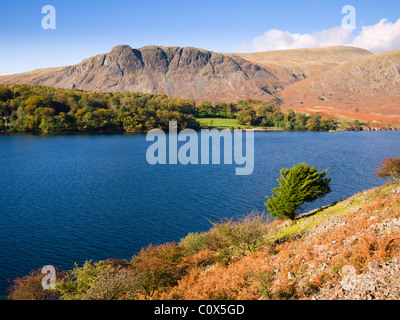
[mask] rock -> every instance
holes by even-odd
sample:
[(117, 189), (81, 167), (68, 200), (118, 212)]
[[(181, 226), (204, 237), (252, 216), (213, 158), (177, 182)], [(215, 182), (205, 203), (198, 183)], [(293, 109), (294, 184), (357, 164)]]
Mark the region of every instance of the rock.
[[(325, 114), (337, 115), (342, 113), (343, 117), (350, 107), (358, 112), (371, 114), (371, 121), (373, 118), (372, 113), (375, 112), (380, 114), (385, 121), (380, 124), (369, 122), (366, 126), (362, 126), (362, 130), (382, 130), (391, 129), (394, 125), (388, 125), (384, 122), (392, 122), (392, 115), (399, 116), (400, 90), (400, 50), (395, 50), (376, 55), (367, 55), (358, 59), (356, 64), (349, 62), (342, 65), (322, 74), (318, 74), (296, 83), (279, 92), (280, 98), (284, 101), (283, 108), (301, 108), (302, 105), (308, 105), (307, 111), (312, 112), (312, 106), (319, 111), (324, 110)], [(318, 98), (324, 96), (331, 96), (330, 101), (322, 101)], [(334, 112), (329, 110), (334, 108)]]
[(289, 271), (287, 277), (288, 281), (295, 281), (296, 279), (296, 277), (294, 273), (290, 272)]
[(380, 268), (380, 263), (376, 261), (374, 262), (372, 262), (367, 265), (367, 267), (369, 270), (369, 271), (373, 272), (379, 270)]
[(398, 194), (400, 194), (400, 187), (395, 188), (393, 189), (393, 193)]
[(178, 97), (200, 101), (224, 101), (228, 102), (248, 98), (259, 100), (270, 101), (275, 99), (272, 93), (283, 88), (283, 84), (288, 82), (287, 78), (282, 82), (266, 68), (255, 64), (238, 56), (232, 56), (200, 49), (187, 47), (170, 47), (150, 46), (134, 49), (127, 45), (120, 45), (115, 47), (108, 53), (89, 58), (77, 65), (51, 70), (34, 79), (21, 79), (16, 83), (27, 83), (34, 82), (34, 84), (103, 92), (137, 92), (165, 94), (171, 97)]
[(279, 239), (274, 242), (274, 244), (279, 245), (284, 243), (288, 241), (290, 239), (286, 237)]

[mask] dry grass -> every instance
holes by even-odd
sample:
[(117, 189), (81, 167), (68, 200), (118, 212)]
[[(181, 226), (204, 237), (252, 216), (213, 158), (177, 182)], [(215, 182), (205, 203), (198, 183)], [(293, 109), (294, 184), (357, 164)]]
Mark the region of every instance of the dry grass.
[[(355, 267), (358, 272), (363, 272), (369, 262), (379, 261), (383, 262), (387, 261), (400, 251), (400, 238), (395, 229), (384, 224), (398, 218), (400, 206), (400, 196), (392, 192), (392, 187), (384, 187), (372, 191), (365, 192), (324, 211), (319, 214), (320, 222), (305, 232), (301, 238), (272, 246), (265, 246), (256, 252), (226, 266), (215, 264), (206, 268), (196, 267), (178, 282), (178, 285), (154, 296), (154, 298), (191, 300), (196, 299), (212, 300), (217, 299), (257, 299), (262, 296), (266, 299), (307, 299), (323, 287), (339, 284), (342, 278), (341, 270), (345, 266), (350, 265)], [(282, 232), (282, 221), (276, 221), (269, 226), (271, 233)], [(290, 229), (294, 226), (287, 226), (283, 229)], [(309, 216), (308, 220), (316, 218)]]
[[(294, 222), (279, 220), (266, 224), (262, 216), (247, 216), (239, 221), (228, 220), (217, 224), (207, 233), (189, 235), (178, 244), (168, 244), (144, 249), (128, 263), (112, 265), (99, 275), (88, 267), (77, 269), (83, 276), (84, 283), (95, 283), (80, 293), (91, 299), (111, 298), (122, 299), (222, 300), (273, 299), (308, 299), (325, 287), (330, 288), (339, 284), (343, 278), (343, 266), (353, 266), (358, 273), (365, 273), (370, 262), (387, 262), (400, 252), (400, 184), (392, 183), (379, 188), (363, 192), (322, 211)], [(12, 292), (15, 297), (43, 298), (36, 294), (32, 295), (39, 282), (37, 274), (18, 281)]]

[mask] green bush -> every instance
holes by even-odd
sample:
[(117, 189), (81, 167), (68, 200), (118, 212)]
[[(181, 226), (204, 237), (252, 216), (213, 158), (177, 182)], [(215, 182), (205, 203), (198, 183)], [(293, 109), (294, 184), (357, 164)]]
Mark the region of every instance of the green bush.
[(216, 223), (211, 231), (214, 236), (214, 248), (218, 253), (218, 261), (224, 263), (228, 263), (235, 257), (242, 257), (254, 252), (262, 245), (264, 244), (266, 220), (263, 214), (250, 214), (236, 221), (232, 219)]
[(129, 269), (122, 269), (106, 268), (100, 272), (90, 287), (81, 297), (82, 300), (123, 300), (127, 299), (131, 300), (136, 299), (138, 294), (143, 294), (144, 277)]
[(185, 238), (181, 239), (180, 244), (180, 246), (184, 247), (186, 250), (187, 255), (190, 256), (194, 255), (201, 251), (206, 249), (209, 248), (210, 243), (211, 233), (209, 232), (204, 232), (202, 233), (189, 233)]
[(101, 274), (104, 274), (105, 271), (110, 272), (115, 272), (121, 268), (125, 267), (125, 263), (117, 260), (108, 260), (92, 263), (92, 261), (86, 261), (82, 267), (79, 267), (76, 263), (73, 270), (68, 273), (64, 278), (59, 281), (57, 281), (56, 288), (60, 293), (62, 299), (67, 300), (80, 300), (86, 297), (87, 293), (92, 287), (94, 285)]

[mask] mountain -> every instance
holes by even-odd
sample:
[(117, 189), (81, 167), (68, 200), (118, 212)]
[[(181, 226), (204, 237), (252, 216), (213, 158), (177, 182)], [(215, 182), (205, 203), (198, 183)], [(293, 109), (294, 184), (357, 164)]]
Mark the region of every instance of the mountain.
[(233, 58), (222, 54), (195, 48), (189, 48), (148, 46), (138, 49), (133, 49), (125, 44), (114, 48), (108, 53), (95, 56), (85, 60), (79, 64), (62, 68), (36, 70), (32, 72), (0, 77), (0, 83), (23, 83), (80, 89), (84, 90), (109, 92), (136, 91), (148, 93), (165, 93), (170, 97), (194, 98), (195, 100), (232, 101), (251, 97), (255, 99), (266, 100), (273, 98), (271, 93), (283, 88), (281, 81), (265, 68), (239, 57)]
[(375, 55), (367, 56), (345, 63), (327, 71), (293, 84), (281, 91), (279, 95), (283, 102), (282, 108), (292, 108), (311, 112), (316, 111), (338, 117), (342, 116), (366, 120), (400, 120), (400, 50)]
[(372, 53), (366, 50), (358, 48), (342, 46), (336, 47), (325, 47), (305, 49), (282, 50), (248, 53), (240, 53), (234, 54), (254, 63), (256, 63), (270, 70), (276, 70), (278, 73), (284, 71), (291, 73), (297, 80), (301, 80), (317, 74), (322, 73), (340, 65), (345, 62), (372, 55)]
[(113, 48), (110, 52), (89, 58), (78, 64), (65, 67), (35, 70), (30, 72), (0, 77), (0, 83), (22, 83), (107, 92), (121, 92), (125, 91), (151, 93), (164, 93), (171, 97), (181, 97), (198, 101), (219, 101), (232, 102), (248, 98), (273, 103), (279, 102), (284, 110), (291, 108), (309, 113), (318, 112), (331, 118), (350, 120), (355, 119), (368, 121), (373, 120), (400, 122), (400, 50), (374, 55), (366, 50), (350, 47), (331, 47), (249, 53), (220, 53), (189, 47), (172, 47), (150, 46), (134, 49), (126, 45), (121, 45)]
[(334, 47), (304, 50), (291, 50), (275, 52), (267, 52), (251, 54), (222, 54), (195, 48), (191, 48), (148, 46), (138, 49), (133, 49), (125, 44), (114, 48), (108, 53), (91, 57), (76, 65), (59, 68), (43, 69), (19, 74), (0, 77), (0, 83), (22, 83), (52, 86), (104, 92), (138, 91), (148, 93), (165, 93), (172, 97), (193, 98), (198, 101), (235, 101), (248, 98), (266, 101), (272, 101), (277, 92), (293, 83), (303, 79), (315, 73), (325, 71), (346, 61), (370, 54), (365, 50), (347, 47)]

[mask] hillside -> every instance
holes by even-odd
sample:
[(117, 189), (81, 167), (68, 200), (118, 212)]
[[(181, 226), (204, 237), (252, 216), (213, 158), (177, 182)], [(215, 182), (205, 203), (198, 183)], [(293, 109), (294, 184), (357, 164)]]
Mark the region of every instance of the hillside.
[(318, 112), (323, 116), (348, 123), (357, 119), (366, 124), (365, 129), (396, 128), (400, 120), (400, 50), (374, 55), (365, 50), (351, 47), (332, 47), (248, 53), (218, 53), (190, 47), (170, 47), (150, 46), (134, 49), (126, 45), (122, 45), (113, 48), (110, 52), (89, 58), (76, 65), (64, 67), (36, 70), (24, 73), (0, 77), (0, 83), (31, 84), (100, 92), (137, 92), (161, 94), (186, 99), (194, 99), (198, 105), (201, 101), (222, 102), (234, 102), (247, 99), (259, 100), (272, 104), (281, 104), (283, 109), (294, 109), (308, 113)]
[(115, 47), (108, 53), (89, 58), (77, 65), (55, 69), (42, 70), (14, 75), (0, 77), (0, 83), (34, 84), (92, 91), (113, 92), (125, 92), (164, 93), (171, 97), (178, 97), (202, 101), (206, 100), (217, 101), (234, 101), (250, 97), (260, 100), (269, 100), (273, 98), (270, 93), (282, 88), (281, 81), (266, 69), (238, 57), (232, 58), (222, 54), (195, 48), (164, 47), (150, 46), (136, 49), (123, 45)]
[(234, 54), (251, 62), (259, 64), (268, 69), (274, 69), (278, 72), (282, 72), (286, 69), (286, 72), (294, 75), (296, 79), (301, 80), (325, 72), (346, 62), (368, 56), (372, 55), (372, 53), (363, 49), (351, 47), (322, 47), (318, 48), (286, 50), (281, 50), (250, 53), (240, 53)]
[[(265, 245), (261, 245), (255, 252), (241, 258), (235, 256), (228, 266), (213, 265), (203, 269), (193, 270), (174, 287), (158, 296), (162, 298), (201, 299), (321, 299), (358, 299), (400, 299), (399, 257), (400, 237), (400, 185), (391, 184), (363, 192), (327, 208), (306, 214), (294, 223), (277, 221), (266, 225), (264, 237)], [(244, 220), (242, 224), (248, 227), (253, 222)]]
[(392, 183), (361, 193), (331, 206), (301, 216), (295, 222), (276, 220), (272, 223), (260, 215), (249, 215), (238, 221), (229, 220), (216, 223), (209, 232), (190, 234), (178, 244), (171, 243), (145, 248), (130, 261), (109, 260), (96, 263), (88, 262), (82, 267), (77, 267), (70, 273), (59, 275), (57, 291), (47, 292), (39, 289), (42, 276), (39, 271), (23, 278), (18, 278), (9, 298), (14, 299), (53, 299), (61, 294), (63, 299), (162, 299), (185, 300), (225, 300), (248, 299), (268, 300), (305, 299), (341, 299), (363, 300), (400, 298), (399, 256), (400, 242), (400, 183)]
[(369, 52), (361, 49), (346, 47), (335, 47), (301, 50), (293, 50), (266, 52), (247, 54), (223, 54), (195, 48), (188, 48), (149, 46), (138, 49), (124, 45), (115, 47), (108, 53), (91, 57), (76, 65), (66, 67), (36, 70), (19, 74), (0, 77), (0, 83), (31, 84), (80, 89), (92, 91), (115, 92), (134, 91), (148, 93), (164, 93), (171, 97), (192, 98), (199, 101), (209, 100), (214, 102), (219, 101), (231, 102), (249, 98), (257, 100), (269, 101), (273, 100), (275, 93), (289, 85), (312, 75), (326, 71), (344, 62), (370, 54)]
[(282, 107), (311, 112), (317, 111), (323, 114), (338, 118), (343, 117), (365, 120), (400, 121), (400, 50), (396, 50), (377, 55), (369, 56), (343, 64), (330, 70), (289, 86), (279, 93), (280, 98), (284, 101)]

